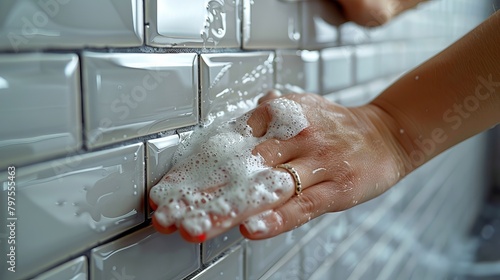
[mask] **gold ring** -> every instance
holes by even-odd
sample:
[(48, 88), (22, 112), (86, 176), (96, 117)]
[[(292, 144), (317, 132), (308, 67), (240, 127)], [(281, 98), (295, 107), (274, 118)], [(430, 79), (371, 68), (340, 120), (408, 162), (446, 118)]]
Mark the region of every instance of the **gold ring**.
[(286, 164), (280, 164), (275, 167), (278, 168), (282, 168), (286, 170), (291, 174), (294, 179), (295, 185), (295, 193), (296, 195), (300, 195), (302, 192), (302, 185), (299, 174), (298, 173), (290, 164), (284, 163)]

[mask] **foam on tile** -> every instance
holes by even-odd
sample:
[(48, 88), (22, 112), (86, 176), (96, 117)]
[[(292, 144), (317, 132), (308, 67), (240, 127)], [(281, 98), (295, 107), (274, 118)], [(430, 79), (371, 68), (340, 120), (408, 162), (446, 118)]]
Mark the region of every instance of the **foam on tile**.
[(250, 128), (247, 124), (251, 112), (226, 122), (220, 123), (215, 122), (208, 126), (195, 130), (191, 136), (181, 144), (174, 158), (173, 168), (151, 191), (150, 197), (158, 206), (155, 216), (158, 222), (164, 226), (176, 225), (184, 228), (193, 236), (208, 233), (213, 229), (227, 228), (233, 225), (239, 214), (257, 214), (262, 207), (277, 201), (281, 195), (293, 193), (294, 181), (288, 173), (275, 170), (264, 164), (263, 158), (259, 155), (252, 155), (252, 150), (260, 143), (268, 139), (286, 140), (295, 136), (309, 125), (300, 105), (292, 100), (279, 98), (270, 102), (268, 106), (273, 118), (265, 135), (261, 137), (254, 137)]

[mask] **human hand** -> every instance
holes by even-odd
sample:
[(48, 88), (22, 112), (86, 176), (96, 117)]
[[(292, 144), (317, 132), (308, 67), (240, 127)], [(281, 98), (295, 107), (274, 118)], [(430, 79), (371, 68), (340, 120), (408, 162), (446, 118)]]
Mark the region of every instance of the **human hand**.
[(347, 20), (352, 21), (363, 26), (372, 27), (381, 25), (385, 23), (402, 12), (414, 7), (420, 3), (429, 0), (337, 0), (342, 7), (342, 11)]
[[(242, 222), (241, 231), (249, 239), (259, 239), (271, 237), (292, 229), (326, 212), (340, 211), (346, 209), (375, 197), (397, 182), (404, 174), (404, 165), (402, 161), (400, 146), (391, 133), (389, 121), (379, 109), (370, 105), (357, 108), (346, 108), (330, 102), (319, 96), (311, 94), (295, 94), (287, 95), (279, 100), (293, 100), (301, 106), (309, 124), (295, 136), (286, 140), (279, 140), (272, 138), (262, 141), (276, 114), (271, 108), (276, 95), (268, 94), (254, 111), (246, 114), (253, 136), (245, 140), (260, 139), (252, 152), (261, 158), (266, 168), (260, 170), (247, 181), (243, 196), (251, 196), (260, 190), (256, 186), (261, 187), (266, 178), (272, 178), (281, 185), (271, 189), (266, 201), (253, 197), (256, 202), (247, 204), (242, 208), (237, 203), (241, 203), (241, 197), (230, 197), (227, 205), (239, 209), (235, 211), (229, 210), (223, 213), (218, 210), (221, 202), (217, 196), (218, 191), (230, 192), (231, 183), (220, 184), (198, 192), (197, 199), (182, 198), (180, 203), (171, 203), (160, 200), (160, 196), (154, 194), (160, 188), (152, 189), (151, 201), (155, 209), (158, 202), (160, 206), (153, 217), (153, 223), (160, 232), (170, 233), (179, 228), (183, 237), (188, 241), (199, 242), (217, 235)], [(286, 170), (272, 167), (288, 162), (299, 174), (304, 191), (299, 196), (294, 194), (294, 180)], [(186, 219), (186, 215), (199, 207), (204, 208), (203, 214), (195, 211), (205, 227), (200, 231), (194, 230), (187, 221), (197, 217)], [(164, 180), (170, 181), (183, 171), (175, 167), (167, 175)], [(180, 190), (174, 185), (169, 185), (170, 192)], [(191, 209), (178, 212), (179, 208)], [(171, 219), (165, 219), (165, 215), (170, 215)]]
[[(291, 165), (299, 173), (303, 189), (302, 195), (293, 195), (282, 205), (250, 218), (240, 226), (241, 234), (250, 239), (265, 239), (293, 229), (325, 213), (342, 211), (369, 200), (383, 193), (405, 176), (408, 163), (403, 149), (393, 131), (400, 133), (397, 124), (381, 110), (372, 104), (354, 108), (347, 108), (331, 102), (318, 95), (310, 94), (291, 94), (281, 97), (294, 100), (302, 106), (310, 125), (295, 137), (286, 141), (267, 140), (256, 147), (254, 151), (263, 157), (267, 165), (274, 166), (285, 163)], [(265, 106), (260, 105), (253, 113), (248, 122), (255, 136), (263, 135), (271, 117), (266, 113)], [(263, 105), (278, 96), (269, 94), (260, 101)], [(257, 224), (261, 227), (252, 227)]]

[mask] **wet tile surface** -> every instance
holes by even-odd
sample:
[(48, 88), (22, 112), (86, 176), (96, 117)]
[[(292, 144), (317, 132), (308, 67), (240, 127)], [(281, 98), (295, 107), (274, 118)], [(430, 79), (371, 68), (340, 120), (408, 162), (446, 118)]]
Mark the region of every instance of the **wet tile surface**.
[(0, 171), (9, 165), (18, 166), (51, 158), (55, 156), (61, 156), (75, 151), (80, 148), (82, 141), (80, 103), (80, 93), (79, 62), (77, 54), (17, 54), (15, 55), (0, 55), (0, 102), (2, 106), (0, 112), (0, 125), (1, 129), (0, 138)]
[(158, 233), (151, 227), (147, 227), (123, 238), (114, 241), (106, 245), (92, 249), (91, 266), (91, 275), (93, 279), (131, 279), (141, 278), (144, 279), (181, 279), (198, 269), (200, 265), (199, 256), (199, 245), (185, 242), (178, 233), (170, 235), (166, 235)]
[(196, 54), (151, 54), (107, 53), (85, 52), (83, 56), (84, 102), (85, 129), (87, 137), (86, 144), (90, 147), (96, 147), (154, 133), (196, 124), (198, 120), (198, 79)]
[[(18, 218), (16, 228), (16, 252), (20, 257), (17, 263), (18, 277), (23, 278), (63, 260), (67, 256), (89, 248), (101, 242), (143, 222), (145, 218), (144, 205), (144, 148), (142, 143), (113, 149), (70, 157), (41, 164), (16, 169), (16, 214)], [(0, 191), (1, 205), (7, 205), (8, 189)], [(7, 183), (7, 173), (0, 173), (0, 180)], [(7, 213), (2, 211), (1, 215), (5, 221)], [(6, 270), (2, 270), (0, 276), (5, 277)], [(5, 234), (7, 229), (1, 229), (0, 234)], [(1, 246), (8, 246), (5, 241)], [(35, 231), (36, 238), (32, 237)]]
[[(25, 1), (7, 0), (0, 3), (0, 19), (0, 49), (12, 50), (16, 51), (30, 49), (53, 48), (62, 49), (84, 47), (130, 47), (143, 45), (143, 4), (141, 0), (121, 1), (102, 1), (98, 0), (78, 1), (65, 0), (43, 1)], [(92, 21), (87, 17), (92, 14)]]

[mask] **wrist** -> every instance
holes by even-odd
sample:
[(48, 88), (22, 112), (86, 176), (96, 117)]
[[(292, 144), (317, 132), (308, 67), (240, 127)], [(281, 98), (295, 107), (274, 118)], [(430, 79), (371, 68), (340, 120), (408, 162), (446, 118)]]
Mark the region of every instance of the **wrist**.
[(397, 164), (400, 173), (402, 178), (417, 168), (421, 164), (416, 164), (410, 157), (414, 147), (411, 141), (414, 129), (410, 126), (402, 123), (395, 118), (380, 106), (372, 102), (372, 103), (357, 108), (367, 118), (369, 123), (376, 131), (380, 137), (393, 153), (394, 160)]

